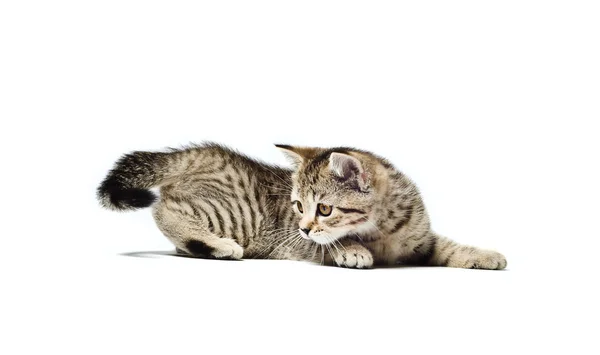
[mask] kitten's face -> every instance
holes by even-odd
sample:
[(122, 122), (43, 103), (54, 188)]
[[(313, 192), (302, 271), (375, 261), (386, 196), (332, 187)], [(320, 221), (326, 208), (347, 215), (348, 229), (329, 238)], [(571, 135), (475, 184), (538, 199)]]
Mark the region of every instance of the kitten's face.
[(320, 244), (328, 244), (346, 236), (360, 235), (371, 231), (376, 228), (370, 220), (374, 202), (374, 194), (368, 183), (368, 176), (358, 159), (347, 154), (325, 151), (315, 157), (303, 160), (298, 169), (293, 175), (293, 185), (291, 200), (294, 210), (300, 217), (299, 228), (301, 236)]

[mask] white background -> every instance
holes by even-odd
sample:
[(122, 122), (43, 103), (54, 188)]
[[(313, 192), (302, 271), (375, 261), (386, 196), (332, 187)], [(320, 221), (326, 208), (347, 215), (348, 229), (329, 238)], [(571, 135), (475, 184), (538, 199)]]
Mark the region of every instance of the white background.
[[(1, 232), (0, 352), (4, 354), (61, 353), (65, 354), (212, 353), (393, 354), (432, 353), (489, 354), (544, 353), (598, 354), (598, 308), (599, 186), (600, 13), (597, 1), (260, 1), (4, 1), (0, 4)], [(499, 250), (508, 257), (508, 270), (499, 272), (434, 268), (399, 268), (357, 271), (286, 261), (223, 262), (163, 256), (133, 257), (122, 253), (173, 249), (155, 226), (149, 210), (123, 214), (101, 210), (95, 199), (95, 188), (122, 152), (156, 149), (212, 139), (272, 163), (287, 163), (271, 143), (327, 146), (352, 145), (384, 155), (416, 181), (424, 196), (435, 230), (459, 241)]]

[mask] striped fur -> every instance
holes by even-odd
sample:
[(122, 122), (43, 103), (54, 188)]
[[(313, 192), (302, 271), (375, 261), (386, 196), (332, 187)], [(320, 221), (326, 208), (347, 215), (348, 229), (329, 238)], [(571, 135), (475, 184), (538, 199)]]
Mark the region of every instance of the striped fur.
[[(121, 158), (98, 188), (98, 197), (102, 206), (118, 211), (129, 210), (151, 206), (158, 227), (180, 252), (199, 257), (228, 258), (259, 258), (305, 260), (356, 268), (366, 268), (399, 263), (487, 269), (502, 269), (506, 267), (505, 258), (499, 253), (461, 245), (432, 233), (426, 210), (415, 185), (386, 160), (371, 153), (351, 148), (328, 149), (279, 146), (291, 160), (296, 169), (290, 170), (262, 163), (223, 146), (211, 143), (165, 152), (134, 152)], [(152, 187), (160, 187), (160, 197), (150, 191)], [(321, 215), (320, 210), (330, 214)], [(319, 209), (319, 204), (328, 207)]]

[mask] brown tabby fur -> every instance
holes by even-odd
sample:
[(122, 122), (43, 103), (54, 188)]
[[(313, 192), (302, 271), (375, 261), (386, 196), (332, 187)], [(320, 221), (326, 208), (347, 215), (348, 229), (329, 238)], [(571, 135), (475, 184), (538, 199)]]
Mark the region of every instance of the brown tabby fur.
[[(500, 253), (459, 244), (433, 233), (423, 202), (415, 185), (386, 160), (371, 153), (353, 148), (335, 148), (331, 149), (279, 146), (291, 160), (295, 168), (291, 170), (262, 163), (218, 144), (205, 144), (166, 152), (134, 152), (121, 158), (98, 188), (98, 198), (104, 207), (115, 210), (129, 210), (152, 205), (154, 217), (159, 228), (181, 253), (201, 257), (226, 258), (259, 258), (305, 260), (353, 268), (369, 268), (375, 265), (412, 264), (487, 269), (505, 269), (507, 260)], [(331, 207), (329, 216), (319, 214), (319, 205)], [(153, 187), (160, 187), (160, 198), (148, 190)]]

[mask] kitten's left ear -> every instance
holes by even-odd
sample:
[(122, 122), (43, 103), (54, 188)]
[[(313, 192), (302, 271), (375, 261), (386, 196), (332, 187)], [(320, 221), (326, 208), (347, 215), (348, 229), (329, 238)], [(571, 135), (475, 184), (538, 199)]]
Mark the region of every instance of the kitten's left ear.
[(292, 164), (295, 168), (297, 168), (303, 163), (305, 159), (303, 155), (301, 155), (301, 150), (300, 152), (298, 148), (292, 146), (286, 145), (275, 144), (276, 147), (280, 149)]
[(367, 191), (367, 176), (360, 161), (356, 158), (347, 154), (334, 152), (330, 154), (329, 162), (329, 166), (334, 175), (338, 178), (348, 183), (355, 188), (361, 191)]

